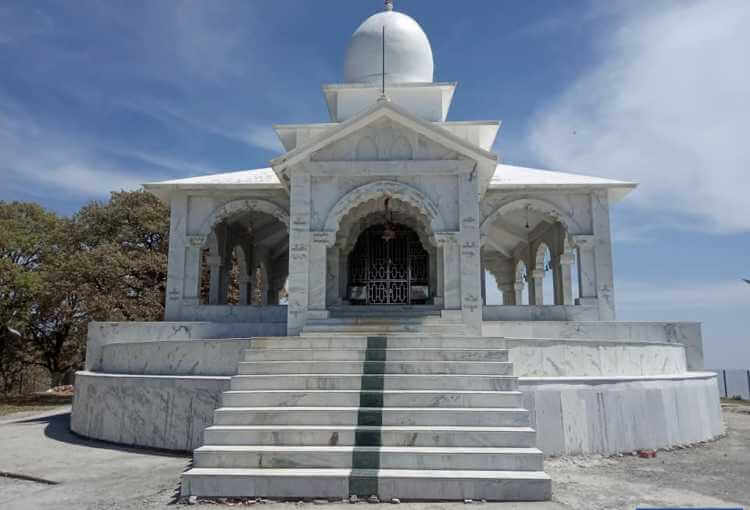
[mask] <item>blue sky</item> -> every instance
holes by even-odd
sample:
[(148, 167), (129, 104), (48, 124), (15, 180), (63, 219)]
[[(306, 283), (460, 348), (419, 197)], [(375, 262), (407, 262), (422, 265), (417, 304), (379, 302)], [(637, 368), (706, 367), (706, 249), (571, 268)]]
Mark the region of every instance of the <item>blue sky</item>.
[[(502, 119), (503, 126), (495, 149), (507, 163), (641, 181), (641, 187), (613, 210), (617, 309), (622, 320), (703, 320), (707, 366), (750, 368), (750, 286), (739, 281), (750, 276), (750, 201), (748, 195), (750, 156), (746, 125), (750, 112), (750, 30), (750, 3), (745, 0), (619, 1), (476, 1), (396, 0), (396, 8), (417, 18), (432, 41), (438, 81), (459, 81), (450, 119)], [(269, 125), (328, 120), (319, 85), (340, 81), (347, 41), (360, 22), (383, 6), (379, 0), (169, 1), (22, 1), (0, 3), (0, 200), (33, 200), (67, 215), (91, 198), (105, 198), (109, 190), (135, 187), (142, 182), (263, 166), (281, 150)]]

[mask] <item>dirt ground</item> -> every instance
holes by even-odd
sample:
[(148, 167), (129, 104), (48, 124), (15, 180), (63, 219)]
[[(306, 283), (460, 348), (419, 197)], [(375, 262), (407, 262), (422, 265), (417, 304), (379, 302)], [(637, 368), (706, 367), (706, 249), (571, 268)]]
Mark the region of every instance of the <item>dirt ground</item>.
[[(123, 510), (180, 509), (189, 507), (176, 504), (179, 487), (179, 474), (190, 464), (189, 456), (127, 448), (81, 438), (69, 432), (69, 407), (34, 416), (25, 413), (0, 417), (0, 509), (114, 509)], [(488, 509), (549, 510), (578, 509), (634, 509), (638, 506), (658, 507), (675, 506), (750, 507), (750, 406), (725, 403), (723, 415), (727, 429), (726, 436), (718, 440), (690, 448), (658, 453), (656, 459), (643, 459), (631, 456), (613, 457), (577, 457), (549, 459), (544, 467), (553, 479), (553, 500), (545, 503), (488, 503), (477, 505)], [(269, 503), (269, 510), (340, 509), (349, 504)], [(444, 510), (467, 506), (461, 503), (403, 503), (404, 510)], [(218, 510), (230, 505), (200, 504), (189, 508)], [(23, 475), (41, 481), (19, 480), (14, 475)]]
[(19, 413), (37, 413), (58, 408), (62, 405), (70, 404), (72, 401), (72, 395), (64, 395), (52, 393), (43, 393), (41, 394), (34, 394), (26, 396), (14, 397), (0, 397), (0, 417), (4, 417), (8, 415)]

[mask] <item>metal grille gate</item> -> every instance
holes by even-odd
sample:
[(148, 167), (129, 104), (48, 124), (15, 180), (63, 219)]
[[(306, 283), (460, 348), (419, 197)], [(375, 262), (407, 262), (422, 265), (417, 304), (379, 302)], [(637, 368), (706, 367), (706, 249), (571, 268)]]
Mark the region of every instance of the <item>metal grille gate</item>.
[(375, 225), (362, 232), (349, 258), (349, 288), (360, 288), (366, 291), (356, 296), (350, 296), (353, 302), (364, 304), (412, 304), (412, 286), (429, 286), (429, 256), (422, 246), (418, 236), (412, 229), (400, 224), (390, 225), (396, 232), (396, 237), (388, 242), (383, 239), (385, 225)]

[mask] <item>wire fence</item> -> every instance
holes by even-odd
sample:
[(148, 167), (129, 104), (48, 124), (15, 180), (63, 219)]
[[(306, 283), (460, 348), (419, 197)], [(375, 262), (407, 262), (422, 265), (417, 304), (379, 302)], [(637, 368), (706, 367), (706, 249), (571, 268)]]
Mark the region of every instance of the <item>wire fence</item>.
[(750, 370), (742, 369), (710, 369), (718, 374), (719, 388), (720, 396), (724, 398), (738, 398), (742, 400), (750, 400)]

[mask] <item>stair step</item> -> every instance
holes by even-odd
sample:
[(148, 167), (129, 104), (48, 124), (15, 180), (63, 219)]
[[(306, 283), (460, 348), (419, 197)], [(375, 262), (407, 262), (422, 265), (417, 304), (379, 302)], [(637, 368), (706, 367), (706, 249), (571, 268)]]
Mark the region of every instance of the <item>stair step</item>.
[(376, 374), (415, 375), (442, 374), (489, 375), (512, 375), (513, 363), (490, 361), (250, 361), (239, 363), (238, 374), (243, 375), (315, 373), (322, 374)]
[(277, 337), (260, 337), (251, 339), (251, 348), (256, 349), (352, 349), (359, 350), (382, 349), (386, 348), (390, 351), (397, 348), (403, 349), (414, 348), (441, 349), (470, 349), (474, 350), (501, 349), (506, 349), (507, 338), (497, 337), (438, 336), (413, 335), (407, 336), (388, 336), (387, 339), (381, 335), (350, 335), (330, 335), (324, 336)]
[(230, 390), (262, 390), (266, 389), (319, 390), (350, 390), (354, 389), (391, 390), (473, 390), (484, 391), (493, 390), (508, 391), (517, 389), (517, 378), (509, 376), (471, 375), (403, 375), (399, 374), (371, 375), (349, 374), (277, 374), (273, 375), (241, 375), (231, 378)]
[(358, 361), (367, 360), (408, 361), (491, 361), (508, 362), (508, 349), (440, 349), (412, 347), (411, 348), (367, 349), (337, 349), (271, 348), (249, 349), (245, 351), (244, 361)]
[(468, 499), (494, 501), (537, 501), (549, 499), (551, 492), (551, 480), (543, 471), (388, 470), (348, 469), (245, 469), (193, 468), (183, 474), (182, 494), (209, 497), (219, 496), (226, 497), (306, 498), (346, 499), (352, 493), (365, 497), (376, 493), (382, 501), (397, 498), (404, 500), (463, 500)]
[(543, 453), (536, 448), (509, 448), (487, 447), (479, 448), (359, 446), (288, 446), (238, 445), (216, 446), (212, 445), (199, 447), (195, 452), (193, 466), (199, 468), (350, 468), (354, 465), (360, 468), (385, 469), (432, 469), (537, 471), (542, 469)]
[(465, 334), (465, 326), (461, 323), (413, 323), (408, 322), (396, 324), (358, 324), (334, 326), (326, 325), (305, 325), (301, 334), (302, 337), (313, 336), (323, 336), (327, 337), (338, 334), (363, 335), (381, 335), (396, 336), (405, 335), (412, 336), (415, 334), (428, 334), (432, 336), (460, 336)]
[(438, 392), (425, 390), (397, 391), (371, 391), (354, 389), (356, 390), (266, 390), (259, 391), (241, 390), (224, 392), (222, 398), (223, 407), (247, 407), (296, 406), (317, 406), (352, 407), (356, 406), (409, 407), (520, 407), (522, 394), (517, 391), (449, 391)]
[(214, 414), (214, 424), (219, 425), (374, 425), (473, 426), (529, 426), (529, 412), (521, 408), (370, 408), (348, 407), (229, 407), (217, 409)]
[(531, 447), (535, 445), (536, 437), (535, 430), (530, 427), (496, 427), (418, 426), (370, 426), (348, 425), (343, 426), (319, 425), (213, 425), (204, 430), (204, 445), (282, 445), (297, 446), (310, 445), (314, 446), (335, 445), (350, 446), (356, 444), (367, 446), (468, 447)]

